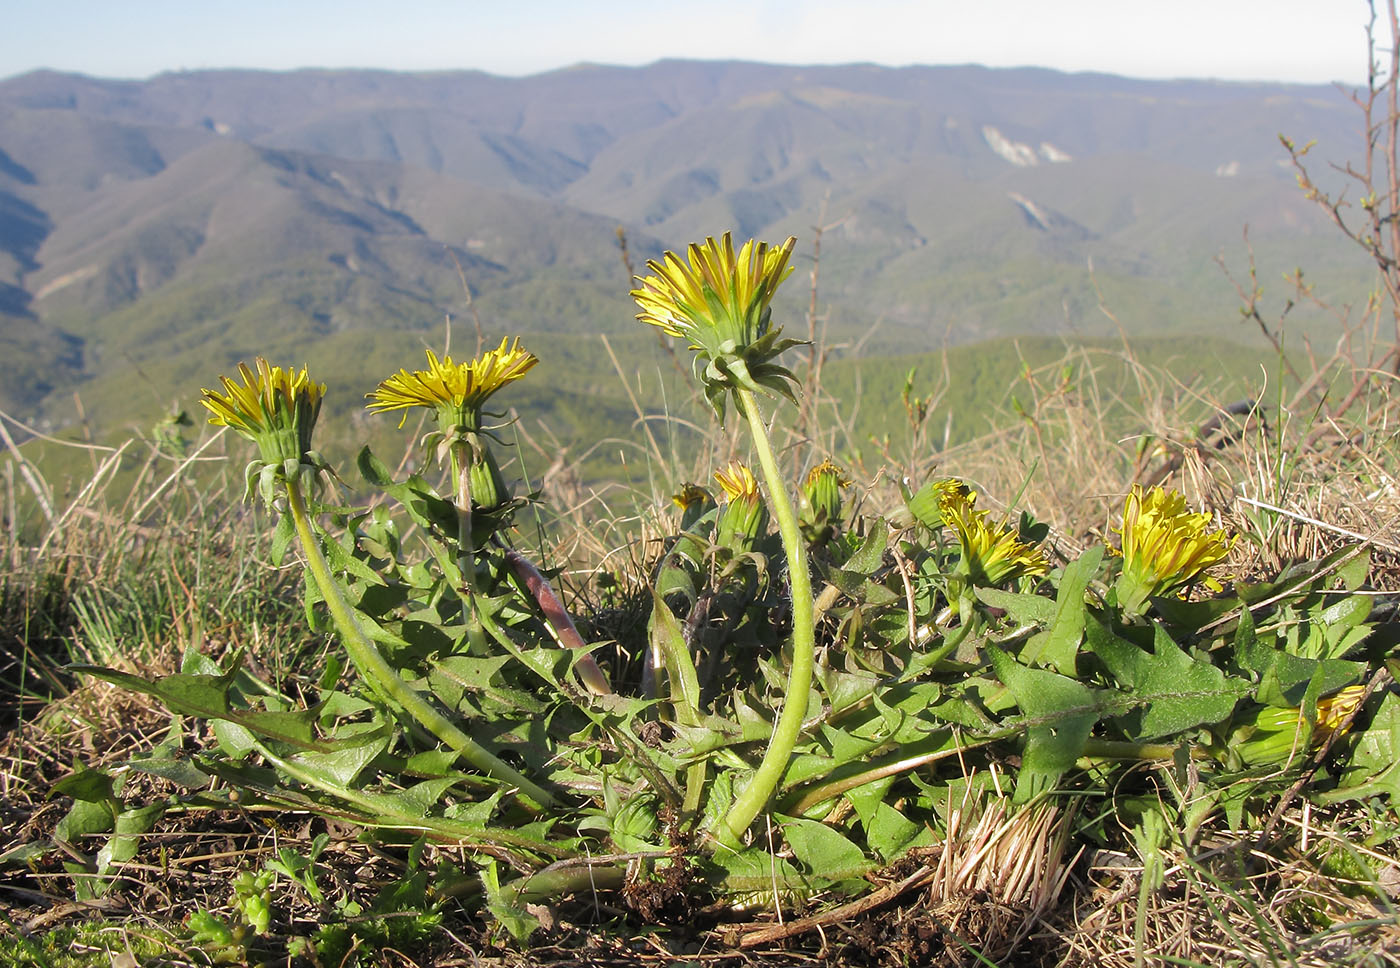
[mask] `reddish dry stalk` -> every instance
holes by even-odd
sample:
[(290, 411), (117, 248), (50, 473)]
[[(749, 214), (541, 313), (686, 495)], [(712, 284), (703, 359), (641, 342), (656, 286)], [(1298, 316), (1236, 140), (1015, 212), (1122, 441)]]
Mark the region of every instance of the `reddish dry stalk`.
[[(587, 644), (579, 633), (572, 619), (547, 580), (531, 562), (514, 550), (507, 550), (504, 556), (506, 562), (536, 603), (563, 646), (573, 649), (585, 649)], [(610, 694), (612, 690), (606, 676), (591, 655), (584, 655), (576, 663), (580, 678), (591, 692), (601, 695)]]

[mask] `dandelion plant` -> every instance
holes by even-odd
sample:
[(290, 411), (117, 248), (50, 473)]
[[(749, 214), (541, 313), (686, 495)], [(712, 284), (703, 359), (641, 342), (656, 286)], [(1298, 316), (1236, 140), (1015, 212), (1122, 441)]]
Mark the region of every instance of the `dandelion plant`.
[(786, 770), (806, 716), (815, 655), (813, 602), (805, 541), (773, 451), (756, 395), (780, 395), (794, 401), (795, 375), (775, 361), (780, 354), (801, 341), (781, 338), (781, 328), (771, 326), (771, 302), (779, 285), (793, 269), (787, 264), (797, 240), (791, 236), (777, 248), (750, 239), (736, 254), (728, 232), (719, 241), (709, 237), (703, 245), (691, 244), (685, 261), (671, 251), (647, 264), (654, 275), (637, 278), (640, 285), (632, 294), (641, 310), (637, 318), (691, 344), (696, 375), (711, 407), (722, 420), (730, 397), (749, 427), (771, 507), (785, 549), (793, 614), (792, 659), (779, 717), (761, 763), (713, 833), (723, 842), (737, 843), (772, 798)]
[(428, 700), (403, 681), (367, 634), (347, 600), (322, 551), (307, 501), (304, 485), (316, 482), (327, 465), (309, 445), (326, 386), (311, 380), (305, 367), (298, 371), (272, 366), (263, 358), (256, 359), (256, 372), (240, 364), (241, 385), (223, 376), (223, 391), (204, 389), (202, 403), (212, 412), (211, 423), (227, 426), (258, 445), (261, 458), (249, 465), (246, 476), (251, 494), (254, 479), (265, 503), (273, 507), (279, 494), (284, 496), (310, 572), (330, 611), (349, 658), (374, 693), (392, 707), (402, 710), (466, 761), (486, 773), (517, 788), (541, 807), (555, 802), (552, 795), (498, 759), (451, 722)]

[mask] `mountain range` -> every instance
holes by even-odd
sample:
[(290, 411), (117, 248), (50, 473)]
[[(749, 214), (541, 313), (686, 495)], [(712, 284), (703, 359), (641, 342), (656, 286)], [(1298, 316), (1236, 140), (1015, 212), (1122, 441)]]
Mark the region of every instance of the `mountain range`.
[(1329, 301), (1361, 302), (1369, 285), (1366, 266), (1298, 190), (1277, 135), (1320, 142), (1319, 155), (1344, 161), (1357, 141), (1358, 115), (1343, 92), (1328, 87), (1130, 79), (1101, 75), (972, 67), (794, 67), (735, 62), (665, 61), (637, 69), (587, 65), (519, 79), (469, 72), (410, 74), (369, 71), (189, 71), (133, 82), (40, 71), (0, 81), (0, 409), (49, 429), (73, 422), (75, 390), (99, 424), (145, 419), (256, 354), (302, 363), (357, 389), (422, 359), (422, 346), (441, 347), (445, 317), (454, 319), (455, 346), (471, 345), (478, 319), (488, 340), (516, 332), (553, 368), (538, 390), (544, 409), (567, 427), (579, 408), (632, 419), (598, 335), (629, 365), (661, 365), (654, 334), (633, 323), (620, 232), (634, 271), (664, 250), (732, 230), (737, 238), (799, 236), (799, 271), (780, 294), (774, 313), (797, 336), (807, 335), (813, 227), (823, 223), (817, 323), (840, 354), (893, 355), (1015, 334), (1090, 337), (1122, 327), (1129, 334), (1249, 337), (1215, 255), (1245, 274), (1245, 225), (1267, 292), (1283, 294), (1279, 273), (1303, 265)]

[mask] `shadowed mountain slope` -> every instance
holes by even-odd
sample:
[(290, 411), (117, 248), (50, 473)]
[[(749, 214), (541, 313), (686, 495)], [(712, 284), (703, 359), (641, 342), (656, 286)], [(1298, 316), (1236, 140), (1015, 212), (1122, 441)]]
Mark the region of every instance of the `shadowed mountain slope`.
[[(1101, 291), (1130, 332), (1202, 332), (1235, 317), (1232, 290), (1211, 261), (1223, 249), (1238, 263), (1245, 224), (1261, 262), (1306, 265), (1332, 299), (1362, 299), (1366, 266), (1335, 241), (1281, 164), (1277, 133), (1346, 146), (1356, 122), (1342, 93), (1319, 87), (1147, 81), (1029, 69), (822, 67), (668, 61), (634, 69), (587, 65), (516, 80), (471, 72), (404, 74), (371, 71), (191, 72), (120, 82), (43, 71), (0, 81), (0, 347), (0, 406), (61, 425), (72, 389), (118, 404), (137, 370), (148, 385), (145, 401), (184, 396), (216, 370), (255, 353), (324, 358), (368, 374), (364, 353), (392, 347), (395, 366), (439, 338), (443, 317), (466, 312), (465, 280), (487, 333), (547, 333), (561, 352), (578, 355), (594, 334), (610, 331), (632, 348), (651, 346), (651, 333), (636, 334), (614, 230), (626, 230), (634, 264), (708, 234), (808, 239), (819, 216), (828, 222), (819, 309), (832, 340), (883, 353), (920, 352), (951, 342), (1022, 333), (1097, 335), (1112, 325), (1097, 307)], [(794, 281), (780, 296), (778, 315), (803, 331), (808, 294)]]

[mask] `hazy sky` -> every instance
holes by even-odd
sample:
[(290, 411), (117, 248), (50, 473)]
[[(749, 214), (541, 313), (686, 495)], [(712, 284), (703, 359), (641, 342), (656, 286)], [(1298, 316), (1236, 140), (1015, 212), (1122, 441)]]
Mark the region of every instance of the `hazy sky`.
[(1041, 65), (1072, 71), (1093, 70), (1140, 77), (1188, 77), (1358, 83), (1365, 81), (1365, 0), (861, 0), (597, 0), (5, 0), (0, 6), (0, 78), (42, 67), (109, 77), (145, 77), (162, 71), (205, 68), (377, 67), (400, 70), (478, 69), (509, 75), (534, 73), (585, 61), (633, 66), (668, 57), (822, 63)]

